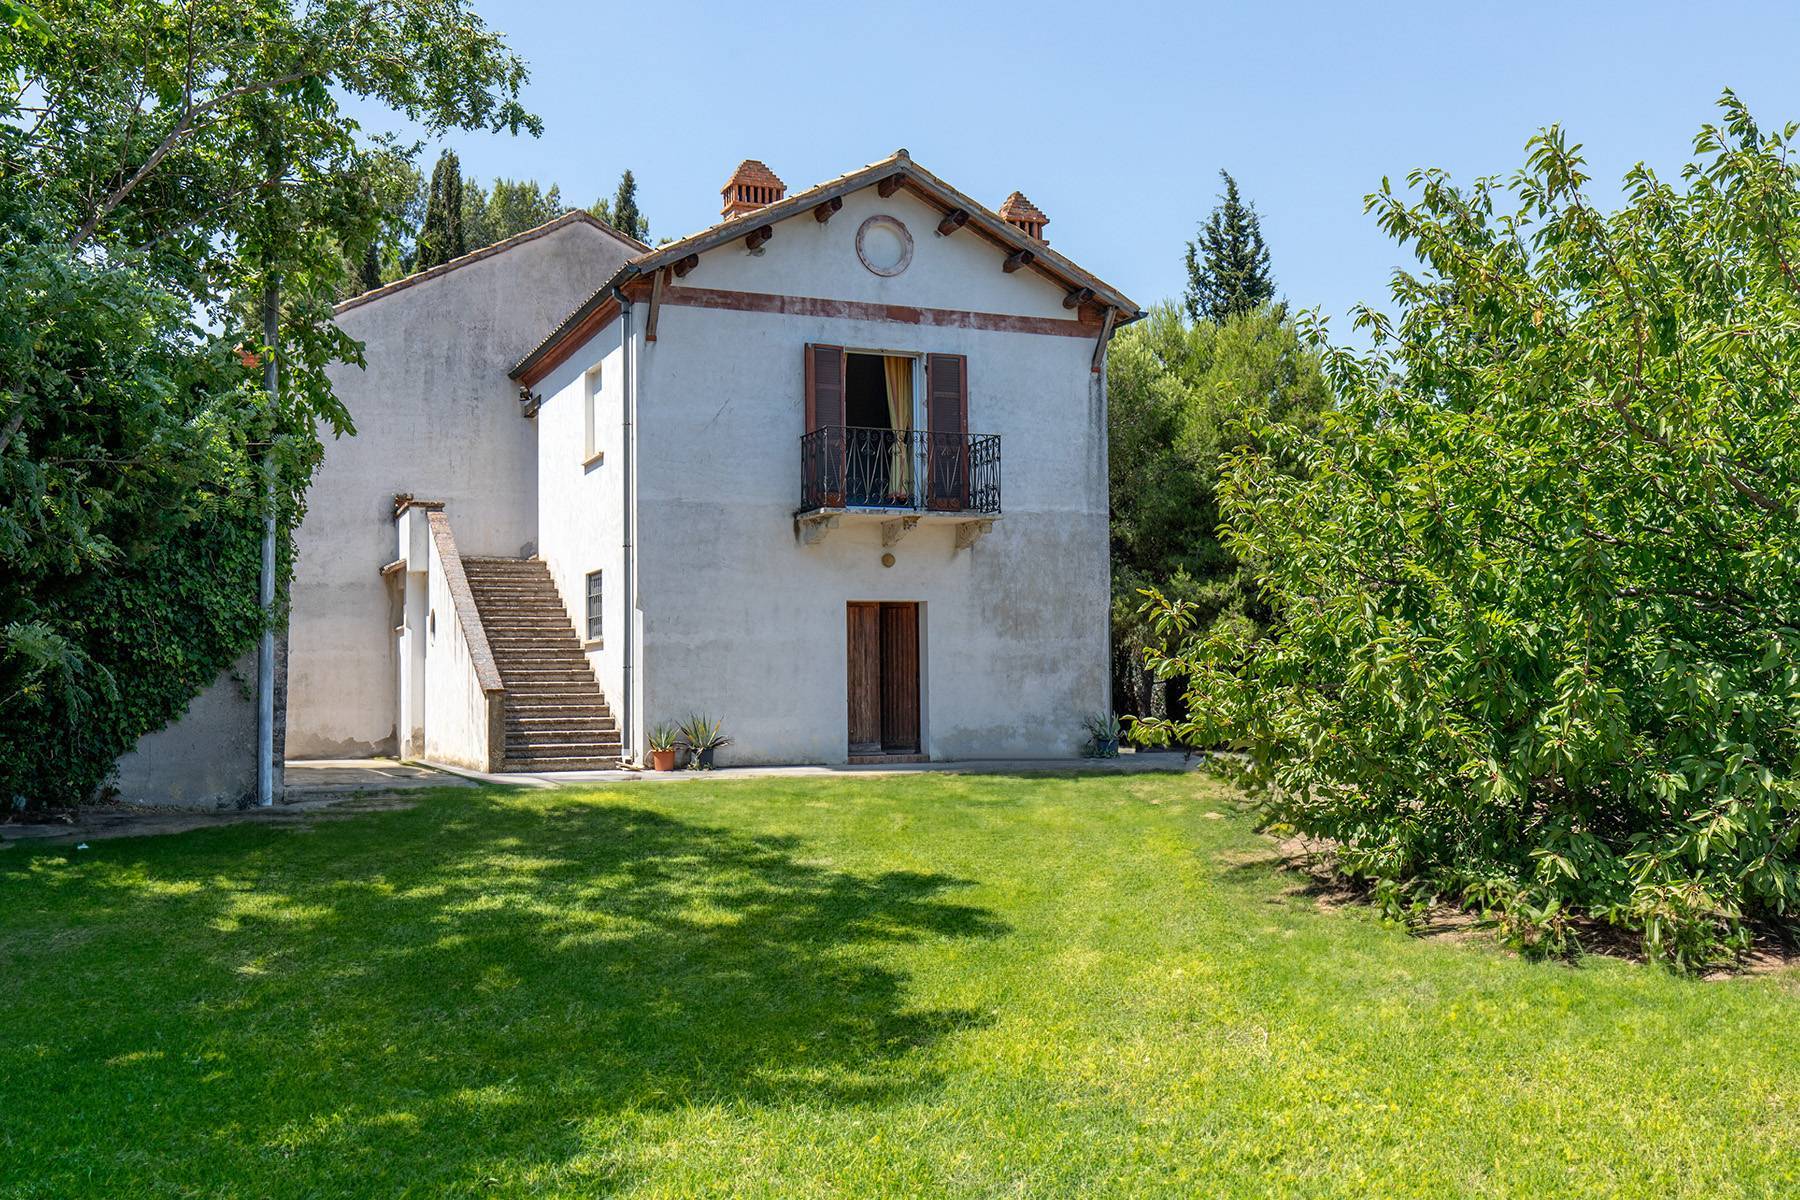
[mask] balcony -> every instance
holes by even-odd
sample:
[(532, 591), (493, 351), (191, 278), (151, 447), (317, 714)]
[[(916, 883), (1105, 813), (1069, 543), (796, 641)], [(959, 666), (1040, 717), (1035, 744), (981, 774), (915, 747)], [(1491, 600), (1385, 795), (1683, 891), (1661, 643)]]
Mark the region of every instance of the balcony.
[(1000, 435), (948, 433), (919, 430), (830, 426), (808, 432), (801, 440), (801, 501), (795, 519), (805, 542), (814, 543), (846, 519), (881, 522), (884, 544), (890, 545), (922, 521), (955, 524), (959, 548), (972, 545), (1000, 516)]

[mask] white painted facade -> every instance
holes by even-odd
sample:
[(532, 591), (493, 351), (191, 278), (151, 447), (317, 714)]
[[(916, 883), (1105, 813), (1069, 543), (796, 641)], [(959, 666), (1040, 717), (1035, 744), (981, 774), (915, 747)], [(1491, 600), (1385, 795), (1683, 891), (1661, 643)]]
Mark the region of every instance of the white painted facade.
[[(644, 341), (645, 302), (631, 312), (637, 410), (635, 457), (636, 598), (632, 735), (698, 711), (721, 718), (734, 741), (725, 759), (745, 763), (846, 761), (846, 603), (855, 599), (920, 602), (922, 751), (932, 758), (1075, 755), (1083, 744), (1082, 716), (1109, 708), (1106, 635), (1109, 593), (1103, 376), (1091, 371), (1095, 344), (1086, 338), (663, 304), (655, 343)], [(956, 549), (953, 523), (924, 521), (894, 547), (883, 547), (879, 522), (844, 523), (813, 545), (796, 535), (808, 342), (895, 354), (960, 353), (968, 358), (970, 431), (1002, 435), (1004, 516), (971, 549)], [(843, 208), (825, 225), (805, 213), (782, 222), (757, 253), (737, 241), (706, 253), (685, 282), (714, 289), (1064, 319), (1063, 288), (1033, 272), (1002, 273), (999, 250), (968, 232), (937, 236), (938, 212), (905, 191), (883, 199), (873, 187), (845, 197)], [(587, 571), (623, 577), (619, 432), (625, 370), (624, 319), (616, 320), (539, 383), (540, 551), (577, 616)], [(893, 215), (914, 233), (914, 257), (904, 274), (883, 278), (861, 265), (854, 240), (863, 220)], [(586, 388), (598, 368), (604, 461), (589, 463), (582, 440)], [(610, 640), (589, 651), (609, 698), (623, 687), (623, 647)], [(624, 597), (607, 588), (605, 628), (622, 629)]]
[(507, 368), (636, 250), (590, 222), (572, 219), (540, 235), (345, 308), (337, 318), (343, 330), (363, 343), (366, 367), (338, 363), (329, 370), (334, 389), (354, 419), (356, 434), (326, 442), (324, 458), (308, 493), (306, 518), (295, 533), (297, 556), (290, 601), (287, 724), (287, 755), (298, 759), (400, 753), (398, 640), (406, 624), (380, 568), (395, 557), (394, 496), (402, 492), (445, 503), (463, 554), (518, 556), (533, 554), (537, 544), (537, 430), (523, 418)]
[[(846, 191), (826, 223), (806, 208), (783, 210), (755, 251), (739, 235), (698, 247), (681, 280), (662, 275), (672, 298), (651, 303), (647, 274), (631, 284), (630, 249), (590, 224), (573, 225), (343, 313), (344, 328), (367, 343), (368, 369), (335, 379), (358, 421), (358, 436), (330, 446), (301, 532), (290, 639), (288, 746), (293, 757), (386, 752), (480, 767), (490, 703), (440, 550), (414, 508), (394, 524), (395, 494), (439, 502), (460, 554), (543, 559), (635, 760), (643, 757), (647, 729), (700, 712), (720, 719), (732, 740), (723, 763), (840, 763), (848, 758), (846, 605), (855, 601), (905, 601), (919, 605), (919, 752), (934, 759), (1075, 756), (1084, 742), (1083, 717), (1108, 709), (1108, 542), (1104, 375), (1094, 369), (1105, 327), (1081, 324), (1065, 302), (1069, 283), (1039, 270), (1002, 271), (1010, 246), (970, 227), (938, 235), (943, 206), (908, 188), (881, 197), (873, 181)], [(977, 527), (970, 513), (927, 513), (896, 543), (884, 544), (882, 514), (847, 513), (820, 537), (802, 535), (800, 442), (806, 431), (806, 347), (813, 343), (915, 357), (916, 428), (925, 428), (923, 355), (966, 356), (968, 432), (1001, 436), (1002, 513)], [(508, 369), (571, 311), (590, 312), (610, 280), (624, 305), (555, 342), (557, 361), (530, 380), (528, 418)], [(911, 263), (897, 276), (874, 273), (857, 255), (857, 232), (870, 217), (896, 219), (912, 237)], [(599, 636), (586, 638), (588, 580), (597, 571), (603, 580)], [(757, 311), (773, 296), (808, 300), (781, 311)]]

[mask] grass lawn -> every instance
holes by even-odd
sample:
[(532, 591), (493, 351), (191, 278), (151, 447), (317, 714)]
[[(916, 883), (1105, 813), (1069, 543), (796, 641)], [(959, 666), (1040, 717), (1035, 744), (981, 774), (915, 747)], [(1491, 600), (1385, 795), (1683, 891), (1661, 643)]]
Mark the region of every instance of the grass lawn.
[(1264, 846), (1215, 785), (1191, 777), (905, 777), (429, 793), (417, 806), (281, 830), (252, 825), (0, 855), (0, 1196), (1268, 1196), (1789, 1196), (1800, 1193), (1800, 975), (1700, 983), (1617, 962), (1533, 966), (1477, 942), (1414, 939), (1356, 908), (1322, 911), (1254, 853)]

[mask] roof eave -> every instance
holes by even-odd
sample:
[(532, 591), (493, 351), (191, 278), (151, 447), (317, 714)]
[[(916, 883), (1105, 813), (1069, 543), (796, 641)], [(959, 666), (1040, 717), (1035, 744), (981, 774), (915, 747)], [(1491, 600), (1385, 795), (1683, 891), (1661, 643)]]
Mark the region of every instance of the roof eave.
[(1092, 288), (1095, 303), (1117, 310), (1115, 326), (1140, 320), (1147, 314), (1130, 298), (1010, 223), (919, 165), (903, 151), (845, 175), (642, 254), (628, 261), (619, 271), (508, 372), (517, 381), (555, 350), (561, 339), (590, 315), (610, 294), (634, 278), (649, 275), (692, 254), (701, 254), (730, 242), (763, 225), (778, 223), (897, 174), (908, 177), (921, 189), (938, 193), (936, 201), (969, 211), (972, 225), (1001, 245), (1033, 253), (1033, 266), (1072, 287)]

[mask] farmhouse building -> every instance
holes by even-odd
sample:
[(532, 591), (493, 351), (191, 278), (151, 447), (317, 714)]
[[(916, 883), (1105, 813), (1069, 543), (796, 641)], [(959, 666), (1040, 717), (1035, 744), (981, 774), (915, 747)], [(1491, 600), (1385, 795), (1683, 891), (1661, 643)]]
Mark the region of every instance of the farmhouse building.
[(651, 730), (698, 712), (717, 718), (732, 741), (722, 763), (806, 763), (1077, 754), (1086, 715), (1109, 708), (1107, 460), (1103, 357), (1112, 331), (1142, 315), (1133, 302), (1048, 246), (1045, 214), (1016, 192), (994, 212), (899, 153), (794, 196), (762, 162), (745, 161), (724, 186), (719, 224), (653, 250), (580, 213), (341, 304), (340, 325), (365, 345), (366, 368), (338, 365), (331, 376), (358, 432), (328, 445), (299, 530), (287, 644), (286, 753), (293, 758), (390, 754), (482, 770), (574, 770), (643, 759)]

